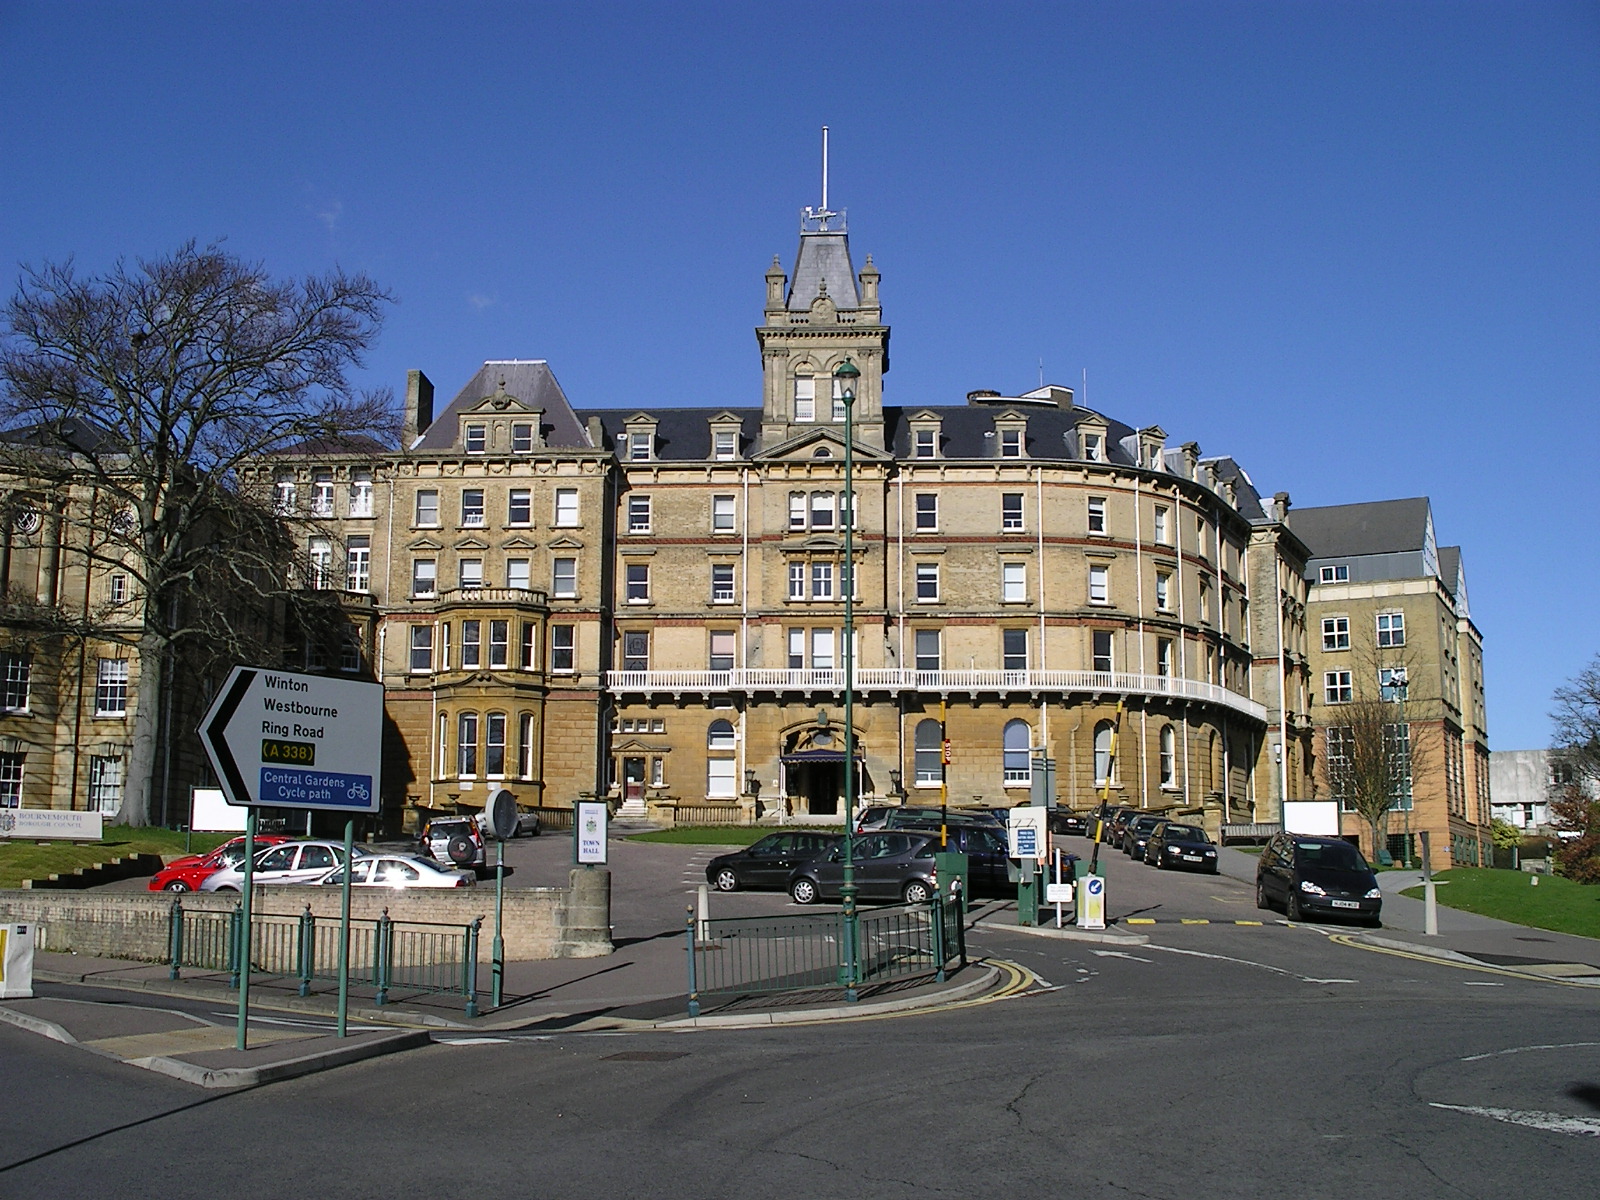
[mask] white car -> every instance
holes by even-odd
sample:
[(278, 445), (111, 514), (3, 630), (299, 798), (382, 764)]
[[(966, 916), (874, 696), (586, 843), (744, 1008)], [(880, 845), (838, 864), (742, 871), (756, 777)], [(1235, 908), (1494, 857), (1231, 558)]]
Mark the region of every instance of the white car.
[[(392, 889), (469, 887), (476, 885), (476, 874), (470, 870), (452, 870), (417, 856), (380, 855), (369, 857), (358, 857), (352, 863), (351, 887), (387, 887)], [(342, 886), (345, 869), (339, 865), (326, 873), (320, 880), (322, 885)]]
[[(342, 843), (323, 841), (298, 841), (283, 843), (258, 852), (255, 858), (253, 882), (259, 884), (316, 883), (331, 870), (342, 865), (344, 852)], [(215, 871), (201, 883), (199, 890), (205, 892), (242, 891), (244, 875), (241, 863)], [(357, 848), (354, 856), (359, 859), (370, 856), (365, 850)]]

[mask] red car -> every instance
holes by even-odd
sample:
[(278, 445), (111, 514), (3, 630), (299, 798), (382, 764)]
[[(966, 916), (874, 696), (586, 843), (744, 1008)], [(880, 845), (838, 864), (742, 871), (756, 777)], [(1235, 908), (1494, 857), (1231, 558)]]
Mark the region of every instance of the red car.
[[(244, 837), (237, 837), (204, 855), (193, 855), (180, 858), (165, 866), (149, 879), (147, 889), (153, 891), (187, 892), (197, 890), (201, 882), (209, 875), (225, 866), (235, 865), (243, 860)], [(256, 835), (255, 842), (257, 849), (291, 840), (286, 837), (277, 835)]]

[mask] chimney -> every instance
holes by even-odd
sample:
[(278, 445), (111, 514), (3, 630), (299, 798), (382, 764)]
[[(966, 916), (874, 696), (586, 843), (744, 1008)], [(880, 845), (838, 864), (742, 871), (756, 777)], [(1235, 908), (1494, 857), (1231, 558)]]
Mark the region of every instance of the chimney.
[(604, 438), (602, 422), (599, 416), (593, 414), (588, 417), (587, 424), (587, 435), (592, 448), (599, 449), (604, 449)]
[(1274, 494), (1272, 516), (1275, 521), (1282, 522), (1286, 521), (1291, 503), (1289, 492), (1281, 491)]
[(402, 449), (410, 449), (416, 439), (427, 431), (433, 420), (434, 386), (421, 370), (409, 370), (407, 381), (407, 389), (402, 434)]
[(1184, 466), (1184, 477), (1192, 481), (1198, 481), (1197, 474), (1197, 467), (1201, 451), (1198, 443), (1191, 441), (1182, 444), (1180, 448)]

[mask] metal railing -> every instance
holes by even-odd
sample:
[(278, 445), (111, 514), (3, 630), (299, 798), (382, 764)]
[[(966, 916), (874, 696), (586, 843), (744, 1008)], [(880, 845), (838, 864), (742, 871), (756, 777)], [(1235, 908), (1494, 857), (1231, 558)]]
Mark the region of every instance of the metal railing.
[[(378, 919), (351, 919), (347, 967), (349, 983), (373, 987), (377, 1005), (387, 1004), (391, 990), (464, 996), (468, 1017), (478, 1016), (476, 981), (479, 939), (483, 917), (463, 926), (391, 919), (386, 908)], [(298, 979), (300, 996), (310, 995), (312, 981), (337, 982), (339, 975), (340, 926), (337, 918), (315, 916), (308, 905), (300, 915), (252, 913), (249, 961), (250, 974)], [(241, 905), (229, 911), (189, 911), (175, 898), (169, 913), (168, 956), (170, 979), (178, 979), (183, 968), (229, 972), (231, 988), (238, 988), (244, 957), (241, 953), (243, 921)]]
[[(856, 668), (853, 673), (855, 691), (951, 693), (1061, 692), (1168, 697), (1217, 704), (1264, 723), (1266, 706), (1219, 685), (1197, 680), (1116, 672), (990, 669), (925, 671), (905, 668)], [(799, 691), (844, 691), (844, 670), (740, 668), (722, 671), (678, 670), (606, 671), (606, 688), (613, 693)]]
[(856, 971), (847, 971), (843, 913), (698, 920), (692, 908), (687, 913), (688, 1013), (698, 1017), (703, 995), (753, 995), (840, 988), (850, 994), (855, 987), (929, 975), (942, 982), (953, 964), (966, 965), (964, 926), (959, 902), (936, 897), (927, 903), (859, 909)]

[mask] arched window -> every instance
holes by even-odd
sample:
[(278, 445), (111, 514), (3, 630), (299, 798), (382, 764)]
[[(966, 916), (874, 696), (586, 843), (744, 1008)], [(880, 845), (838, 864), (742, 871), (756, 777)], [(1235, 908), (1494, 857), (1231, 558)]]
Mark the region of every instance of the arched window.
[(1103, 721), (1095, 726), (1093, 738), (1094, 773), (1096, 786), (1112, 782), (1112, 773), (1114, 766), (1112, 755), (1113, 723), (1109, 721)]
[(794, 378), (794, 392), (793, 419), (797, 422), (811, 422), (816, 420), (815, 399), (815, 377), (809, 373), (797, 373)]
[(1006, 723), (1003, 732), (1003, 763), (1004, 785), (1008, 787), (1027, 786), (1031, 784), (1031, 763), (1030, 758), (1031, 728), (1026, 721), (1018, 719)]
[(1216, 733), (1212, 732), (1208, 738), (1207, 751), (1203, 766), (1204, 774), (1202, 782), (1204, 792), (1208, 794), (1218, 791), (1216, 783), (1218, 769), (1217, 757), (1218, 749), (1218, 739)]
[(732, 751), (735, 747), (735, 731), (731, 722), (724, 719), (719, 719), (711, 722), (708, 728), (708, 737), (707, 741), (708, 749), (714, 751)]
[(943, 779), (941, 724), (938, 720), (926, 719), (916, 725), (914, 737), (914, 755), (915, 783), (920, 786), (938, 786)]
[(1172, 725), (1164, 725), (1159, 732), (1159, 760), (1160, 782), (1162, 787), (1175, 787), (1175, 735)]

